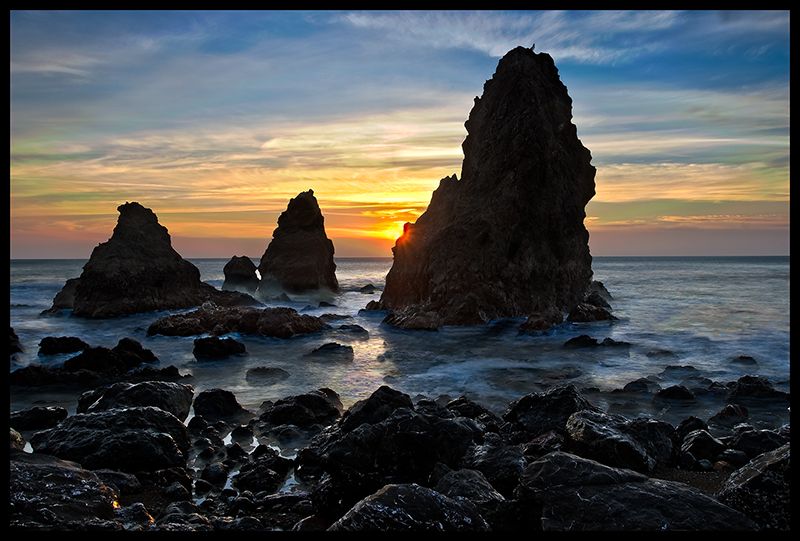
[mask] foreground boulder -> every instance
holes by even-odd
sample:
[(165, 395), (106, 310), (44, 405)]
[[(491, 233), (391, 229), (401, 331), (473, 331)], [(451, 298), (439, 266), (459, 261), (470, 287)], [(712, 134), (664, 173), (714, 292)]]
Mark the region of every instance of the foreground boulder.
[(305, 427), (316, 425), (328, 426), (340, 417), (342, 410), (342, 405), (337, 393), (327, 388), (323, 388), (302, 394), (283, 398), (268, 406), (260, 416), (259, 421), (262, 426), (262, 431), (266, 427), (273, 427), (283, 425), (291, 425)]
[(259, 280), (256, 274), (256, 267), (248, 256), (235, 256), (223, 267), (224, 277), (224, 282), (222, 286), (222, 291), (241, 291), (252, 295), (257, 289), (259, 284)]
[(50, 454), (63, 459), (78, 462), (88, 469), (115, 469), (128, 472), (151, 471), (185, 465), (184, 453), (189, 449), (189, 441), (186, 427), (173, 415), (155, 407), (136, 407), (124, 409), (115, 409), (94, 413), (78, 414), (67, 418), (54, 428), (34, 434), (30, 442), (36, 453)]
[(51, 355), (63, 353), (70, 353), (84, 350), (90, 347), (86, 342), (76, 337), (44, 337), (39, 344), (39, 355)]
[(221, 304), (249, 304), (256, 301), (248, 296), (232, 292), (221, 292), (200, 280), (200, 272), (193, 264), (185, 260), (172, 248), (170, 236), (152, 211), (136, 202), (121, 204), (117, 210), (121, 213), (110, 240), (96, 246), (77, 281), (69, 281), (55, 299), (51, 312), (63, 308), (72, 308), (73, 315), (91, 318), (106, 318), (140, 312), (196, 306), (207, 300), (213, 300)]
[(324, 219), (312, 189), (299, 194), (290, 200), (287, 209), (278, 217), (278, 227), (274, 230), (272, 239), (261, 259), (258, 269), (261, 276), (261, 283), (258, 289), (259, 296), (266, 297), (275, 294), (277, 289), (293, 292), (324, 289), (338, 292), (338, 282), (335, 275), (334, 248), (332, 241), (327, 238), (324, 227)]
[(177, 383), (157, 381), (149, 381), (134, 384), (122, 382), (83, 393), (80, 397), (76, 413), (90, 413), (109, 410), (117, 408), (152, 406), (159, 408), (173, 415), (182, 421), (187, 418), (192, 404), (193, 390), (191, 386)]
[(9, 489), (9, 519), (11, 528), (72, 530), (85, 529), (89, 523), (114, 520), (118, 496), (116, 492), (105, 484), (93, 473), (82, 468), (77, 464), (46, 455), (12, 452), (10, 464)]
[(494, 76), (484, 85), (483, 97), (477, 99), (465, 125), (469, 134), (463, 144), (464, 157), (461, 181), (454, 175), (442, 179), (428, 207), (414, 224), (407, 224), (393, 249), (394, 259), (379, 305), (395, 313), (387, 322), (411, 328), (475, 324), (498, 318), (568, 311), (583, 299), (592, 275), (584, 207), (594, 195), (594, 169), (589, 151), (580, 143), (572, 119), (570, 98), (551, 57), (519, 46), (501, 58)]
[(147, 331), (147, 335), (188, 336), (209, 333), (213, 335), (221, 335), (233, 332), (281, 338), (288, 338), (295, 335), (317, 332), (327, 327), (326, 323), (317, 317), (297, 313), (294, 309), (282, 307), (261, 309), (249, 308), (227, 308), (219, 307), (211, 303), (207, 303), (197, 310), (191, 312), (163, 317), (150, 325)]
[(535, 461), (526, 468), (516, 495), (530, 511), (541, 508), (541, 529), (548, 531), (618, 530), (754, 530), (756, 525), (741, 513), (681, 483), (651, 479), (631, 470), (612, 468), (591, 460), (561, 452), (553, 452)]
[(44, 407), (39, 406), (28, 409), (12, 412), (10, 416), (10, 425), (16, 429), (25, 431), (30, 430), (38, 430), (50, 428), (56, 425), (67, 417), (68, 413), (65, 408), (56, 406), (50, 406)]
[(595, 410), (597, 409), (582, 396), (573, 385), (565, 385), (552, 388), (543, 393), (531, 393), (511, 403), (502, 418), (511, 423), (519, 431), (530, 439), (551, 430), (563, 432), (568, 419), (573, 413), (586, 409)]
[(717, 496), (719, 500), (729, 506), (742, 512), (752, 519), (763, 529), (789, 530), (791, 522), (790, 493), (791, 476), (790, 471), (790, 444), (786, 445), (757, 457), (731, 475)]
[(198, 394), (194, 401), (194, 411), (196, 415), (201, 416), (207, 420), (241, 421), (245, 421), (253, 417), (252, 413), (242, 407), (238, 402), (234, 394), (224, 389), (215, 388), (206, 390)]
[(475, 508), (430, 489), (414, 484), (387, 485), (374, 494), (357, 503), (354, 507), (332, 525), (328, 531), (432, 531), (436, 532), (451, 531), (489, 531), (489, 526)]

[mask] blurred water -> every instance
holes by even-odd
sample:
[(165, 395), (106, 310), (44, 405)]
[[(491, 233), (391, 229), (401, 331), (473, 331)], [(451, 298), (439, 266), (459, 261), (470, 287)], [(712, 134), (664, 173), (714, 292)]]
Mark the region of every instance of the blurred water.
[[(612, 323), (566, 324), (547, 336), (518, 335), (518, 321), (502, 320), (485, 326), (443, 329), (437, 332), (400, 330), (381, 324), (383, 313), (358, 313), (370, 300), (379, 299), (391, 258), (337, 259), (337, 275), (343, 291), (334, 297), (298, 296), (285, 305), (313, 315), (332, 313), (352, 316), (335, 324), (358, 324), (370, 331), (368, 340), (337, 329), (287, 340), (233, 335), (247, 346), (249, 356), (213, 362), (197, 362), (192, 355), (192, 338), (145, 336), (147, 325), (168, 312), (154, 312), (106, 320), (86, 320), (69, 316), (43, 317), (38, 314), (49, 306), (66, 279), (79, 276), (84, 260), (11, 260), (11, 322), (26, 351), (11, 361), (11, 370), (32, 363), (61, 363), (71, 355), (37, 357), (38, 341), (45, 336), (78, 336), (93, 345), (113, 346), (123, 336), (131, 336), (156, 353), (163, 365), (174, 364), (194, 376), (195, 390), (221, 386), (234, 392), (244, 407), (255, 408), (262, 402), (324, 386), (337, 390), (346, 406), (367, 396), (383, 383), (413, 395), (465, 395), (499, 411), (512, 399), (562, 382), (601, 390), (591, 398), (610, 410), (653, 415), (675, 423), (690, 413), (706, 418), (720, 408), (718, 403), (699, 400), (684, 407), (663, 408), (645, 400), (638, 402), (605, 393), (637, 378), (658, 374), (668, 365), (693, 365), (705, 376), (724, 383), (751, 372), (768, 377), (779, 389), (788, 390), (789, 381), (789, 257), (631, 258), (594, 257), (595, 279), (602, 280), (614, 297), (614, 313), (620, 320)], [(341, 364), (308, 361), (304, 354), (324, 343), (333, 341), (353, 346), (355, 354), (353, 363)], [(631, 342), (631, 348), (563, 349), (563, 342), (580, 334)], [(245, 371), (255, 366), (283, 367), (292, 376), (270, 387), (246, 382)], [(13, 410), (36, 402), (59, 403), (75, 411), (74, 395), (11, 396)], [(222, 287), (224, 259), (195, 259), (204, 281)], [(756, 413), (753, 419), (767, 426), (786, 421), (787, 412)], [(729, 361), (737, 355), (753, 355), (759, 366), (747, 368)], [(361, 294), (358, 289), (369, 282), (379, 289), (375, 294)], [(315, 308), (321, 299), (334, 303), (336, 308)], [(668, 350), (674, 355), (648, 356), (654, 350)], [(662, 385), (679, 381), (667, 378)]]

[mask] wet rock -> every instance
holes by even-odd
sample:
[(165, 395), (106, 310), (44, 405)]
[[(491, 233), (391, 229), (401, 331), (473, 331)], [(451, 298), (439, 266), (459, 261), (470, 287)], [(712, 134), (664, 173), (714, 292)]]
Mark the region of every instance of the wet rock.
[(456, 416), (469, 418), (475, 420), (480, 427), (485, 431), (496, 432), (498, 428), (503, 422), (497, 415), (477, 403), (462, 396), (446, 402), (446, 408), (454, 413)]
[(205, 418), (200, 415), (195, 414), (189, 422), (187, 426), (188, 431), (192, 434), (197, 434), (209, 426), (208, 422)]
[(58, 314), (61, 310), (68, 309), (72, 309), (74, 305), (75, 296), (77, 288), (80, 282), (80, 278), (71, 278), (66, 281), (64, 287), (55, 295), (51, 308), (50, 308), (41, 312), (41, 315), (51, 315)]
[(68, 297), (72, 296), (73, 315), (92, 318), (105, 318), (147, 311), (191, 307), (211, 299), (220, 302), (246, 302), (245, 295), (228, 292), (224, 294), (200, 280), (200, 272), (195, 266), (181, 257), (171, 246), (171, 240), (166, 228), (160, 225), (155, 214), (138, 203), (134, 202), (118, 206), (120, 216), (111, 238), (95, 247), (77, 282), (69, 282), (54, 301), (53, 309), (67, 305)]
[(710, 423), (722, 426), (732, 426), (748, 419), (749, 415), (746, 407), (736, 404), (728, 404), (716, 414), (709, 418), (709, 423)]
[(605, 299), (601, 294), (596, 291), (592, 291), (587, 293), (585, 297), (583, 302), (586, 304), (605, 309), (610, 311), (612, 308), (610, 304)]
[(685, 387), (681, 385), (673, 385), (658, 391), (655, 395), (654, 399), (681, 401), (691, 401), (695, 400), (694, 394)]
[(224, 487), (229, 471), (222, 463), (214, 463), (208, 464), (203, 468), (199, 478), (205, 481), (216, 487)]
[(121, 523), (124, 531), (142, 531), (147, 529), (156, 522), (150, 514), (144, 504), (139, 501), (128, 506), (122, 507), (115, 511), (115, 520)]
[(182, 421), (187, 418), (192, 404), (193, 390), (191, 386), (177, 383), (157, 381), (149, 381), (134, 384), (123, 382), (117, 383), (110, 386), (83, 393), (79, 399), (77, 413), (89, 413), (129, 407), (150, 406), (156, 407), (170, 413)]
[(597, 295), (602, 299), (607, 302), (611, 302), (614, 298), (601, 281), (593, 280), (590, 284), (589, 288), (587, 291), (587, 297), (591, 297), (593, 295)]
[(725, 450), (726, 446), (718, 439), (705, 430), (695, 430), (687, 435), (683, 440), (681, 447), (681, 452), (689, 452), (698, 460), (706, 459), (709, 460), (714, 459)]
[(202, 479), (196, 479), (194, 485), (194, 491), (195, 495), (201, 495), (208, 494), (215, 487), (210, 483)]
[(323, 289), (338, 291), (338, 282), (335, 275), (334, 246), (325, 233), (323, 216), (312, 189), (299, 194), (290, 200), (286, 210), (278, 217), (278, 226), (273, 232), (273, 237), (260, 261), (258, 268), (261, 278), (258, 293), (263, 296), (269, 294), (273, 289), (280, 288), (290, 292), (298, 292)]
[(509, 445), (503, 442), (500, 437), (494, 434), (487, 434), (485, 442), (467, 451), (462, 460), (463, 467), (480, 471), (497, 491), (507, 497), (511, 497), (514, 489), (517, 485), (521, 474), (527, 462), (523, 454), (522, 445)]
[(94, 372), (100, 372), (123, 373), (129, 368), (123, 359), (110, 349), (103, 347), (91, 347), (86, 349), (80, 354), (65, 361), (63, 366), (64, 370), (71, 372), (75, 372), (79, 370), (86, 370)]
[(123, 337), (112, 350), (115, 354), (121, 358), (129, 368), (137, 367), (145, 363), (155, 363), (159, 360), (151, 350), (144, 348), (140, 342), (128, 337)]
[(10, 449), (15, 450), (19, 450), (21, 451), (25, 448), (26, 442), (23, 436), (13, 428), (10, 428)]
[(750, 459), (747, 454), (741, 451), (733, 449), (727, 449), (719, 454), (719, 459), (724, 461), (730, 464), (735, 468), (740, 467), (748, 463)]
[(563, 432), (568, 418), (574, 413), (586, 409), (597, 410), (577, 390), (574, 385), (567, 385), (552, 388), (543, 393), (531, 393), (511, 403), (502, 418), (513, 424), (517, 430), (522, 431), (530, 439), (551, 430)]
[(685, 378), (697, 376), (699, 375), (699, 370), (695, 367), (691, 365), (667, 365), (662, 371), (660, 375), (667, 378)]
[(471, 502), (480, 508), (504, 501), (504, 496), (497, 492), (494, 488), (480, 471), (469, 469), (461, 469), (448, 472), (439, 479), (434, 487), (436, 491), (451, 498), (463, 498)]
[(654, 358), (660, 358), (664, 357), (669, 358), (673, 358), (677, 355), (672, 351), (660, 349), (655, 349), (653, 350), (649, 350), (646, 354), (647, 357)]
[(236, 355), (243, 355), (247, 353), (244, 344), (232, 338), (221, 339), (217, 337), (208, 337), (206, 338), (199, 338), (194, 340), (193, 355), (198, 359), (221, 359)]
[(255, 293), (259, 284), (259, 280), (256, 274), (256, 266), (247, 256), (233, 256), (223, 268), (224, 276), (224, 282), (222, 286), (222, 290), (226, 290), (239, 291), (251, 294)]
[(385, 486), (374, 494), (362, 500), (330, 527), (329, 531), (489, 531), (489, 525), (473, 507), (416, 484), (395, 484)]
[(253, 413), (243, 408), (238, 402), (234, 394), (229, 391), (217, 388), (202, 391), (194, 398), (194, 408), (195, 414), (203, 417), (207, 420), (214, 421), (223, 420), (244, 422), (255, 416)]
[(293, 465), (293, 461), (280, 456), (270, 448), (270, 452), (265, 452), (254, 458), (241, 467), (240, 471), (233, 479), (233, 485), (240, 490), (249, 490), (255, 492), (265, 491), (272, 493), (280, 488)]
[(356, 336), (360, 338), (365, 339), (369, 338), (369, 332), (365, 329), (359, 325), (353, 324), (349, 324), (345, 325), (338, 326), (338, 330)]
[(159, 334), (169, 336), (190, 336), (209, 333), (219, 335), (235, 332), (239, 333), (283, 338), (316, 332), (326, 328), (326, 323), (319, 318), (305, 314), (301, 315), (291, 308), (281, 307), (260, 309), (241, 307), (220, 307), (208, 302), (196, 311), (168, 316), (159, 319), (148, 327), (147, 335)]
[(621, 530), (752, 530), (755, 526), (747, 517), (688, 486), (681, 483), (651, 479), (631, 470), (613, 468), (588, 459), (557, 451), (545, 456), (527, 466), (516, 493), (527, 509), (541, 509), (541, 528), (546, 531)]
[(362, 287), (357, 290), (361, 293), (367, 294), (371, 294), (376, 293), (377, 289), (374, 285), (370, 283)]
[(252, 429), (247, 426), (240, 426), (233, 429), (231, 433), (231, 437), (233, 441), (244, 442), (249, 442), (253, 437), (253, 433)]
[(483, 98), (477, 99), (468, 119), (461, 181), (455, 175), (442, 179), (427, 209), (414, 224), (407, 224), (393, 249), (394, 259), (380, 303), (396, 313), (391, 322), (410, 328), (436, 328), (443, 325), (468, 325), (505, 317), (526, 316), (547, 311), (569, 309), (582, 299), (592, 277), (587, 231), (583, 225), (584, 207), (594, 193), (594, 168), (590, 163), (590, 153), (581, 145), (571, 120), (571, 102), (550, 56), (519, 47), (503, 56), (492, 79), (485, 84)]
[(277, 401), (266, 409), (259, 417), (259, 422), (272, 426), (276, 426), (289, 424), (304, 427), (315, 425), (327, 426), (337, 420), (341, 416), (342, 405), (337, 394), (329, 389), (319, 389), (307, 393), (286, 397)]
[(731, 359), (731, 364), (737, 364), (745, 366), (757, 366), (758, 364), (755, 358), (751, 356), (745, 355), (740, 355)]
[(51, 355), (65, 353), (70, 353), (83, 350), (90, 347), (86, 342), (76, 337), (44, 337), (39, 344), (39, 355)]
[(789, 530), (791, 522), (790, 493), (790, 445), (788, 444), (754, 458), (751, 462), (732, 474), (716, 497), (723, 503), (742, 512), (755, 521), (760, 528), (767, 530)]
[(746, 375), (741, 377), (731, 387), (728, 398), (730, 402), (745, 401), (755, 399), (766, 399), (783, 400), (788, 401), (789, 395), (781, 391), (775, 390), (767, 378), (759, 376)]
[(564, 316), (561, 310), (557, 309), (553, 309), (542, 312), (531, 314), (523, 324), (519, 328), (519, 332), (525, 334), (538, 334), (549, 330), (563, 322)]
[(580, 303), (571, 310), (567, 318), (567, 321), (574, 322), (585, 322), (608, 321), (612, 321), (618, 319), (605, 308), (586, 303)]
[(582, 335), (570, 339), (564, 343), (564, 348), (579, 348), (596, 347), (599, 345), (597, 340), (587, 335)]
[(15, 332), (13, 328), (10, 328), (10, 355), (17, 353), (23, 352), (23, 350), (18, 337)]
[(116, 491), (119, 495), (124, 496), (141, 492), (142, 488), (142, 484), (135, 475), (114, 470), (104, 469), (93, 470), (93, 472), (103, 483)]
[(412, 401), (408, 395), (383, 385), (374, 392), (366, 399), (356, 402), (343, 414), (339, 426), (346, 432), (352, 430), (364, 423), (375, 424), (387, 418), (398, 408), (406, 408), (413, 409)]
[(271, 385), (284, 380), (290, 377), (290, 373), (284, 369), (273, 367), (258, 366), (247, 370), (245, 378), (249, 383), (263, 385)]
[(114, 520), (118, 495), (93, 473), (83, 469), (77, 463), (60, 460), (48, 455), (11, 452), (9, 487), (9, 517), (11, 527), (42, 528), (68, 530), (84, 529), (86, 522), (98, 519)]
[(657, 393), (661, 388), (659, 384), (646, 378), (639, 378), (628, 383), (623, 387), (622, 391), (626, 393)]
[(565, 443), (565, 439), (563, 435), (555, 431), (549, 431), (535, 438), (523, 445), (523, 455), (529, 460), (538, 458), (552, 452), (561, 450)]
[(60, 458), (77, 462), (90, 469), (110, 468), (128, 472), (149, 471), (184, 465), (184, 454), (189, 448), (188, 433), (185, 426), (174, 416), (156, 407), (135, 407), (124, 409), (116, 409), (94, 413), (78, 414), (67, 418), (54, 428), (34, 434), (30, 442), (37, 453), (51, 454)]
[(659, 464), (665, 464), (671, 460), (673, 451), (672, 440), (674, 429), (666, 423), (650, 419), (629, 420), (621, 416), (608, 414), (596, 411), (585, 410), (577, 412), (570, 417), (566, 424), (566, 442), (571, 450), (580, 455), (611, 466), (627, 468), (642, 472), (652, 471)]
[(16, 429), (25, 431), (30, 430), (38, 430), (51, 428), (56, 425), (67, 417), (68, 413), (65, 408), (56, 406), (49, 406), (45, 407), (35, 407), (28, 409), (15, 411), (10, 414), (10, 425)]
[(777, 431), (769, 430), (750, 430), (740, 432), (734, 436), (729, 446), (733, 449), (744, 452), (751, 459), (757, 456), (775, 449), (787, 443), (788, 439), (781, 435)]
[(675, 436), (675, 440), (678, 445), (680, 445), (688, 434), (696, 430), (708, 431), (709, 428), (705, 421), (693, 416), (691, 416), (681, 421), (681, 422), (676, 429)]
[(353, 347), (332, 342), (323, 345), (306, 354), (306, 357), (312, 359), (317, 360), (341, 362), (353, 362)]

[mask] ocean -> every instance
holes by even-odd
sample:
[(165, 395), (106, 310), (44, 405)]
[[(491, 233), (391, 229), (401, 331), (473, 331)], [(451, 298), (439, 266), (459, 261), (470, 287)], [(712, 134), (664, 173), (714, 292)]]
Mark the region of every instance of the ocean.
[[(707, 419), (721, 407), (719, 402), (701, 397), (687, 405), (665, 407), (646, 396), (637, 398), (612, 392), (639, 377), (653, 377), (663, 386), (681, 382), (686, 370), (663, 371), (670, 365), (691, 365), (695, 375), (725, 383), (748, 373), (767, 377), (777, 389), (789, 391), (789, 257), (594, 257), (594, 278), (603, 282), (614, 298), (612, 305), (618, 321), (564, 325), (544, 336), (519, 335), (517, 328), (522, 319), (496, 321), (482, 326), (445, 328), (435, 332), (399, 330), (381, 323), (383, 313), (359, 312), (370, 300), (378, 299), (392, 258), (341, 258), (336, 260), (341, 293), (332, 297), (298, 296), (284, 305), (312, 315), (332, 313), (352, 316), (340, 323), (359, 324), (370, 332), (367, 340), (335, 329), (314, 335), (284, 339), (232, 335), (246, 345), (249, 355), (220, 361), (196, 361), (192, 354), (193, 338), (146, 336), (147, 325), (168, 312), (153, 312), (105, 320), (86, 320), (68, 315), (40, 316), (67, 279), (79, 276), (84, 260), (10, 260), (10, 319), (25, 351), (11, 360), (10, 370), (33, 363), (59, 364), (74, 354), (38, 357), (38, 343), (44, 336), (77, 336), (94, 346), (112, 347), (124, 336), (132, 337), (156, 353), (163, 365), (175, 364), (184, 373), (192, 373), (195, 391), (217, 387), (231, 390), (245, 407), (255, 410), (263, 402), (325, 386), (338, 391), (346, 408), (385, 384), (414, 396), (466, 396), (500, 413), (510, 400), (560, 383), (574, 383), (593, 402), (612, 412), (658, 417), (674, 424), (691, 414)], [(73, 394), (15, 392), (11, 397), (11, 410), (44, 404), (61, 405), (74, 414), (77, 400)], [(334, 341), (354, 347), (354, 362), (340, 365), (310, 361), (303, 355), (322, 344)], [(245, 372), (256, 365), (287, 369), (291, 377), (270, 387), (246, 382)], [(630, 342), (630, 348), (565, 349), (563, 342), (581, 334)], [(203, 280), (220, 288), (226, 259), (189, 259), (199, 268)], [(751, 423), (773, 428), (788, 421), (788, 411), (751, 412)], [(730, 362), (737, 355), (750, 355), (759, 363), (754, 367)], [(380, 290), (374, 294), (363, 294), (357, 290), (370, 282)], [(337, 305), (333, 308), (317, 308), (320, 299)]]

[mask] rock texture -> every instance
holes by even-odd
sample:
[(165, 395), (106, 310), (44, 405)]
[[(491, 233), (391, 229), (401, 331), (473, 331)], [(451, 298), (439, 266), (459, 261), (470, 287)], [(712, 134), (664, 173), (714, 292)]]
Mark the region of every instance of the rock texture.
[(290, 200), (287, 209), (278, 217), (278, 226), (273, 233), (273, 238), (261, 259), (258, 269), (261, 276), (259, 295), (270, 296), (278, 289), (294, 292), (323, 289), (338, 291), (338, 282), (335, 275), (336, 266), (333, 259), (334, 249), (332, 241), (327, 238), (324, 227), (324, 218), (312, 189), (299, 194)]
[(259, 284), (259, 280), (256, 274), (256, 266), (247, 256), (235, 256), (224, 266), (223, 270), (225, 279), (221, 290), (242, 291), (248, 293), (255, 293)]
[(181, 421), (185, 420), (191, 408), (194, 393), (191, 386), (177, 383), (158, 381), (148, 381), (135, 384), (122, 382), (83, 393), (79, 399), (77, 413), (91, 413), (119, 408), (151, 406), (159, 408), (173, 415)]
[(494, 318), (569, 311), (584, 299), (592, 274), (584, 207), (594, 194), (595, 168), (590, 164), (591, 154), (579, 141), (571, 113), (571, 101), (551, 57), (519, 46), (503, 56), (492, 79), (486, 82), (482, 99), (478, 97), (467, 121), (461, 181), (455, 175), (442, 179), (427, 209), (414, 224), (407, 224), (393, 249), (394, 259), (380, 302), (383, 307), (393, 312), (386, 321), (403, 327), (414, 328), (481, 323)]
[(56, 296), (51, 312), (63, 308), (72, 308), (74, 315), (92, 318), (104, 318), (155, 310), (182, 308), (198, 305), (211, 298), (221, 304), (249, 304), (255, 300), (232, 292), (223, 293), (200, 281), (200, 272), (193, 264), (185, 260), (172, 248), (170, 235), (165, 227), (160, 225), (154, 212), (135, 201), (118, 206), (120, 216), (111, 238), (95, 247), (79, 278), (68, 280), (61, 292)]

